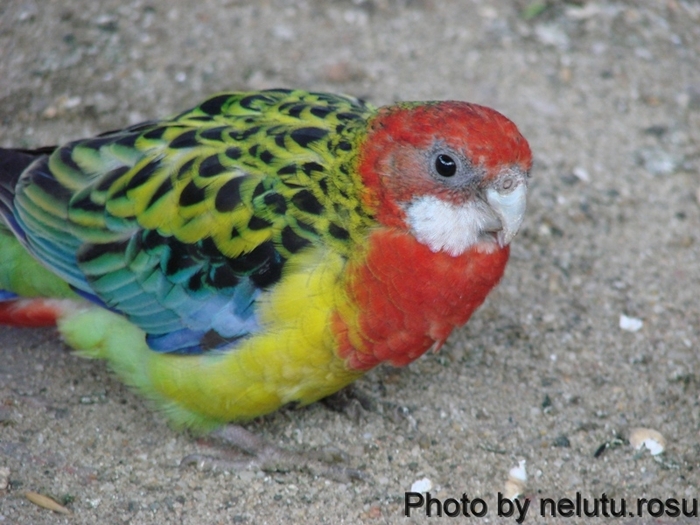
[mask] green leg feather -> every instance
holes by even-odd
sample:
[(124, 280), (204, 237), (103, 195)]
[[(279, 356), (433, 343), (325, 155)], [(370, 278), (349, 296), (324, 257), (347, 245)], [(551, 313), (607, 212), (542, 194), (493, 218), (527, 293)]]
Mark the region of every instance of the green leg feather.
[(78, 295), (72, 290), (68, 284), (56, 275), (48, 270), (34, 259), (12, 234), (0, 224), (0, 289), (12, 292), (24, 297), (38, 297), (64, 299), (79, 299)]

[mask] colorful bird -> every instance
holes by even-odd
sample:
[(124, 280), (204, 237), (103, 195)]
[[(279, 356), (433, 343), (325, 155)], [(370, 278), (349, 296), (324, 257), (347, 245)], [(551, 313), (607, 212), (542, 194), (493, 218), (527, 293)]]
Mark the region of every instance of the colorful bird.
[(207, 431), (230, 421), (250, 419), (291, 403), (307, 404), (335, 392), (382, 362), (405, 366), (431, 348), (439, 349), (453, 329), (464, 324), (503, 275), (511, 243), (524, 217), (531, 158), (530, 148), (513, 123), (492, 109), (463, 102), (402, 103), (377, 109), (353, 97), (279, 89), (264, 91), (220, 94), (170, 119), (147, 122), (61, 146), (29, 150), (0, 149), (0, 323), (29, 326), (56, 324), (65, 341), (85, 356), (107, 359), (122, 379), (152, 399), (177, 423)]

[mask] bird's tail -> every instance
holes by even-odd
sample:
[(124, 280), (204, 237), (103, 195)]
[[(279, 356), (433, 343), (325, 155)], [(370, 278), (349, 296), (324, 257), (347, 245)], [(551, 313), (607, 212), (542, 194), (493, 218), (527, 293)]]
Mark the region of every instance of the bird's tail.
[[(9, 300), (0, 299), (0, 324), (21, 327), (33, 327), (54, 326), (57, 322), (64, 314), (67, 308), (71, 307), (74, 303), (73, 301), (58, 299), (32, 298), (9, 298)], [(0, 298), (5, 292), (0, 291)]]
[(24, 244), (25, 234), (16, 218), (14, 204), (16, 188), (22, 174), (36, 161), (52, 153), (56, 147), (48, 147), (32, 150), (0, 148), (0, 324), (8, 324), (18, 326), (45, 326), (54, 324), (68, 304), (67, 299), (74, 295), (68, 286), (34, 260), (26, 250)]

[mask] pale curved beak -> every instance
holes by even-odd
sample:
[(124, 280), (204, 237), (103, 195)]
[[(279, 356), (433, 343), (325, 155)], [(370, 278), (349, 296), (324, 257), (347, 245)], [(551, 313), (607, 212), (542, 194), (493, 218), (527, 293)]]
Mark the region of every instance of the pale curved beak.
[(493, 189), (488, 189), (485, 193), (487, 202), (500, 221), (500, 228), (494, 228), (493, 230), (497, 235), (497, 239), (500, 246), (504, 246), (508, 245), (518, 232), (523, 220), (527, 203), (527, 183), (521, 182), (517, 187), (507, 193), (503, 193)]

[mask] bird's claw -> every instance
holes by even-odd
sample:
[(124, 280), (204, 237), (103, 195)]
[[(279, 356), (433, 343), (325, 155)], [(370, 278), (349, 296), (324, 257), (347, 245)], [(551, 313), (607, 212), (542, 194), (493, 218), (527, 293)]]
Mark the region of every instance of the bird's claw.
[(265, 472), (307, 472), (313, 475), (341, 482), (367, 479), (367, 475), (362, 471), (337, 465), (348, 459), (348, 455), (336, 447), (326, 447), (312, 451), (307, 455), (283, 449), (272, 444), (242, 427), (235, 425), (228, 425), (213, 432), (210, 436), (222, 445), (236, 449), (239, 452), (229, 450), (235, 457), (226, 458), (202, 454), (191, 454), (182, 459), (180, 465), (182, 467), (193, 465), (201, 471), (246, 470), (260, 469)]
[(324, 405), (333, 411), (343, 413), (353, 421), (358, 423), (363, 412), (372, 412), (376, 411), (377, 401), (372, 397), (357, 387), (352, 384), (321, 400)]

